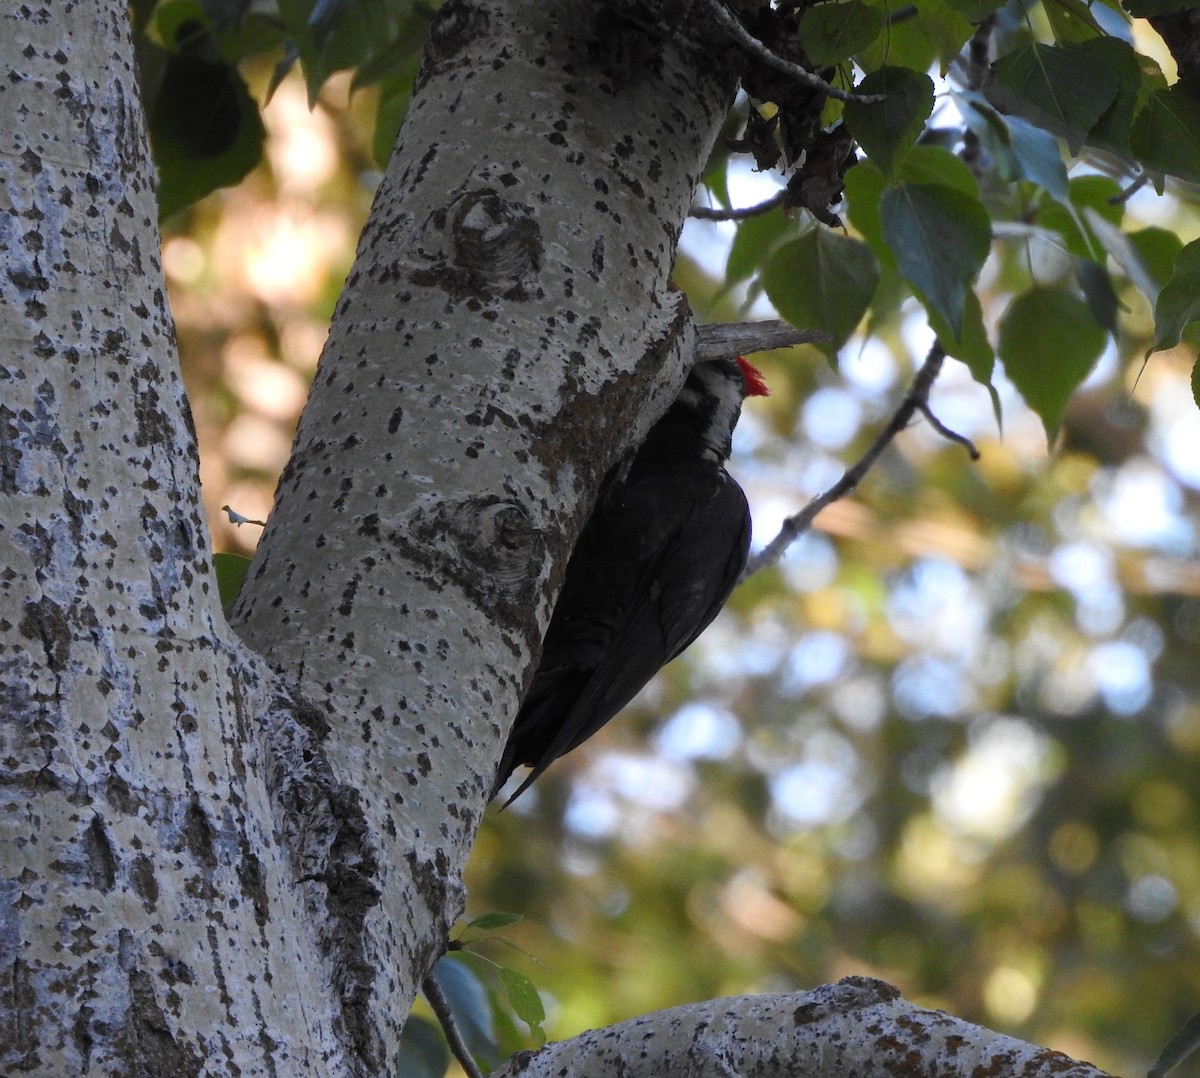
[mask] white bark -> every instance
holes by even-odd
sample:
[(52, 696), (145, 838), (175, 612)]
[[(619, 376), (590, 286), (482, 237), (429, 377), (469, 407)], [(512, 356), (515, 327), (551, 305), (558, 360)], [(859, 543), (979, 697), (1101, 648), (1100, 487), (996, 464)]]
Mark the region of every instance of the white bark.
[(500, 753), (572, 542), (604, 473), (623, 448), (663, 410), (683, 374), (692, 334), (686, 305), (668, 282), (683, 218), (731, 96), (734, 78), (720, 63), (706, 63), (677, 27), (668, 27), (658, 55), (613, 83), (602, 47), (613, 5), (599, 0), (452, 0), (435, 23), (407, 119), (362, 238), (264, 538), (234, 616), (243, 638), (276, 665), (301, 673), (304, 694), (320, 704), (330, 725), (324, 747), (337, 777), (357, 792), (378, 900), (362, 919), (364, 975), (352, 1006), (384, 1033), (386, 1060), (398, 1025), (463, 905), (460, 880)]
[[(231, 635), (218, 607), (192, 437), (165, 303), (148, 156), (123, 2), (52, 0), (0, 13), (0, 199), (0, 701), (0, 1073), (371, 1076), (391, 1072), (400, 1024), (461, 903), (461, 875), (504, 737), (573, 540), (603, 472), (669, 400), (692, 344), (686, 309), (667, 283), (679, 226), (732, 88), (732, 76), (669, 20), (659, 53), (627, 64), (602, 0), (450, 0), (438, 22), (398, 150), (373, 211), (238, 619), (248, 650)], [(726, 1074), (754, 1039), (769, 1058), (791, 1058), (798, 1002), (782, 1026), (755, 1001), (709, 1004), (707, 1026), (729, 1030), (711, 1050)], [(621, 1029), (544, 1051), (533, 1064), (584, 1074), (583, 1051), (604, 1062)], [(671, 1015), (642, 1020), (641, 1045), (703, 1044), (693, 1020)], [(880, 1011), (902, 1034), (914, 1021)]]
[(492, 1078), (607, 1078), (613, 1074), (628, 1078), (784, 1078), (837, 1078), (896, 1075), (948, 1078), (976, 1076), (1036, 1078), (1106, 1078), (1106, 1072), (1057, 1052), (1006, 1037), (941, 1012), (919, 1008), (901, 998), (897, 989), (879, 980), (851, 977), (806, 993), (751, 996), (713, 1000), (654, 1013), (515, 1056), (493, 1074)]
[(198, 486), (197, 459), (164, 297), (152, 181), (124, 2), (8, 5), (0, 19), (6, 73), (0, 93), (0, 238), (5, 270), (0, 279), (0, 659), (0, 1074), (337, 1074), (343, 1049), (317, 949), (316, 927), (293, 858), (277, 839), (287, 820), (272, 807), (267, 780), (278, 771), (261, 738), (270, 685), (229, 631), (220, 612)]

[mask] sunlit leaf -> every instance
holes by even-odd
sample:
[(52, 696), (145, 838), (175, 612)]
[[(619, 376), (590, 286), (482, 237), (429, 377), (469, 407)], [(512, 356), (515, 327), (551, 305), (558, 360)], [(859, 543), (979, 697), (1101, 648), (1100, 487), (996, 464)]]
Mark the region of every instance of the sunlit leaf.
[(892, 254), (883, 238), (879, 206), (887, 182), (878, 167), (871, 160), (862, 160), (847, 172), (845, 180), (845, 190), (849, 221), (868, 243), (881, 261), (889, 264), (894, 262)]
[(251, 563), (249, 558), (233, 553), (218, 552), (214, 554), (214, 566), (217, 579), (219, 597), (222, 608), (228, 608), (237, 597), (244, 583), (246, 574)]
[(899, 178), (906, 183), (916, 185), (927, 184), (935, 186), (952, 188), (974, 200), (978, 200), (979, 190), (977, 180), (965, 162), (954, 153), (940, 146), (920, 145), (913, 148), (905, 157), (899, 172)]
[(958, 9), (960, 5), (944, 0), (916, 0), (915, 5), (917, 12), (916, 20), (928, 34), (936, 50), (935, 54), (939, 61), (939, 73), (944, 77), (950, 64), (958, 55), (975, 30), (975, 21)]
[(529, 1028), (540, 1044), (545, 1042), (545, 1034), (541, 1024), (545, 1018), (544, 1006), (533, 982), (526, 976), (510, 968), (501, 968), (500, 974), (513, 1011)]
[(467, 928), (483, 931), (493, 931), (516, 924), (522, 920), (523, 915), (518, 913), (500, 912), (496, 911), (483, 914), (474, 918), (467, 923)]
[(904, 184), (884, 192), (881, 205), (883, 235), (894, 255), (900, 271), (923, 296), (926, 302), (943, 317), (955, 338), (962, 332), (965, 297), (983, 264), (990, 246), (990, 217), (980, 202), (954, 188), (925, 184)]
[(1094, 319), (1085, 302), (1071, 291), (1061, 288), (1035, 287), (1013, 300), (1001, 321), (999, 351), (1007, 373), (1026, 402), (1041, 417), (1049, 442), (1054, 440), (1067, 400), (1088, 374), (1103, 350), (1108, 335)]
[(1126, 239), (1149, 278), (1155, 282), (1159, 289), (1170, 279), (1178, 256), (1183, 247), (1183, 242), (1176, 232), (1164, 228), (1150, 227), (1125, 233)]

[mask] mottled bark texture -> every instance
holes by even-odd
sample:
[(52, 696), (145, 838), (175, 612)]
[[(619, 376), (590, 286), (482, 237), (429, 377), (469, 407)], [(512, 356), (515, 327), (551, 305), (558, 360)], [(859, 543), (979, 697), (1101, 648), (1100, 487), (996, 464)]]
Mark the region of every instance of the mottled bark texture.
[(364, 954), (374, 973), (367, 1004), (375, 1022), (393, 1032), (462, 907), (461, 871), (571, 546), (605, 471), (668, 404), (685, 372), (692, 334), (687, 307), (669, 282), (679, 230), (735, 86), (722, 50), (709, 54), (675, 22), (656, 27), (643, 6), (598, 0), (450, 0), (435, 21), (406, 122), (358, 248), (263, 540), (233, 618), (245, 641), (279, 667), (300, 673), (305, 694), (321, 703), (328, 726), (325, 748), (338, 778), (357, 790), (378, 901), (365, 915)]
[(786, 1075), (813, 1078), (889, 1075), (976, 1078), (1106, 1078), (1106, 1073), (1084, 1062), (995, 1033), (941, 1012), (918, 1008), (901, 998), (896, 988), (875, 979), (851, 977), (806, 993), (751, 996), (714, 1000), (650, 1014), (513, 1057), (492, 1078), (609, 1078), (661, 1078), (665, 1075), (685, 1075), (689, 1078), (779, 1078)]
[[(338, 793), (304, 749), (311, 739), (290, 696), (274, 692), (220, 614), (198, 484), (197, 458), (164, 297), (152, 177), (124, 2), (6, 5), (0, 17), (0, 250), (0, 729), (0, 1073), (48, 1075), (343, 1074), (357, 1041), (336, 986), (348, 953), (324, 883), (300, 881), (354, 855)], [(278, 732), (272, 752), (262, 742), (266, 728)]]

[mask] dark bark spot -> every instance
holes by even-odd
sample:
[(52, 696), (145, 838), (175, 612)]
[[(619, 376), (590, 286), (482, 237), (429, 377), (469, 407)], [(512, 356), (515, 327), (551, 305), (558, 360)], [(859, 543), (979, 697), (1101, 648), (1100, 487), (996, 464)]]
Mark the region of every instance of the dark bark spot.
[(208, 815), (194, 795), (188, 804), (183, 822), (182, 837), (186, 848), (201, 865), (210, 870), (215, 869), (217, 864), (214, 848), (214, 829)]
[(84, 833), (84, 842), (86, 861), (93, 886), (103, 893), (110, 892), (114, 888), (117, 865), (117, 859), (101, 817), (97, 813)]
[(62, 673), (65, 669), (71, 646), (71, 635), (66, 615), (60, 606), (47, 596), (40, 599), (26, 601), (23, 610), (23, 616), (19, 626), (22, 635), (28, 639), (40, 641), (45, 652), (47, 664), (54, 673)]
[(155, 909), (159, 894), (159, 890), (153, 864), (150, 858), (143, 854), (137, 854), (131, 864), (129, 874), (131, 885), (148, 912)]

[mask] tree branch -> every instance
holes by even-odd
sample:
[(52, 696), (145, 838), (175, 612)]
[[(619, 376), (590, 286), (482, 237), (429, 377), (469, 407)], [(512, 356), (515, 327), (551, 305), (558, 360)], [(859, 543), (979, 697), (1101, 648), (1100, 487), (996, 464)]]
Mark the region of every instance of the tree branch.
[(928, 396), (943, 364), (946, 354), (939, 342), (935, 342), (913, 381), (911, 388), (900, 406), (861, 459), (847, 471), (834, 485), (811, 501), (798, 513), (785, 520), (778, 535), (758, 554), (751, 558), (743, 574), (744, 578), (770, 565), (776, 564), (790, 545), (809, 528), (819, 512), (829, 505), (853, 492), (896, 435), (906, 428), (917, 413), (924, 415), (939, 433), (966, 448), (973, 459), (978, 459), (979, 451), (967, 438), (952, 431), (934, 417), (929, 407)]
[(777, 194), (766, 200), (753, 206), (747, 207), (724, 209), (711, 207), (693, 206), (688, 212), (688, 216), (694, 219), (714, 221), (738, 221), (762, 215), (786, 203), (789, 193), (787, 188), (783, 188)]
[(797, 81), (832, 98), (862, 104), (876, 103), (884, 100), (884, 95), (859, 95), (835, 87), (808, 70), (776, 54), (760, 41), (752, 36), (720, 0), (703, 0), (704, 4), (724, 32), (744, 49), (763, 62), (788, 75)]
[(429, 973), (422, 983), (422, 991), (430, 1005), (442, 1028), (452, 1053), (468, 1078), (483, 1078), (482, 1072), (476, 1063), (457, 1025), (451, 1007), (433, 973)]
[(1031, 1078), (1106, 1078), (1104, 1071), (1056, 1052), (1008, 1037), (941, 1012), (921, 1009), (903, 999), (893, 986), (867, 977), (850, 977), (807, 993), (734, 997), (685, 1006), (648, 1015), (547, 1046), (536, 1053), (519, 1053), (493, 1074), (495, 1078), (549, 1078), (568, 1073), (574, 1078), (619, 1074), (629, 1078), (656, 1078), (664, 1074), (736, 1074), (741, 1078), (771, 1078), (786, 1073), (821, 1078), (859, 1074), (1020, 1075)]
[(800, 330), (781, 320), (763, 320), (752, 322), (726, 323), (713, 323), (698, 326), (694, 356), (695, 362), (701, 362), (787, 347), (804, 343), (822, 343), (831, 339), (828, 333), (815, 330)]

